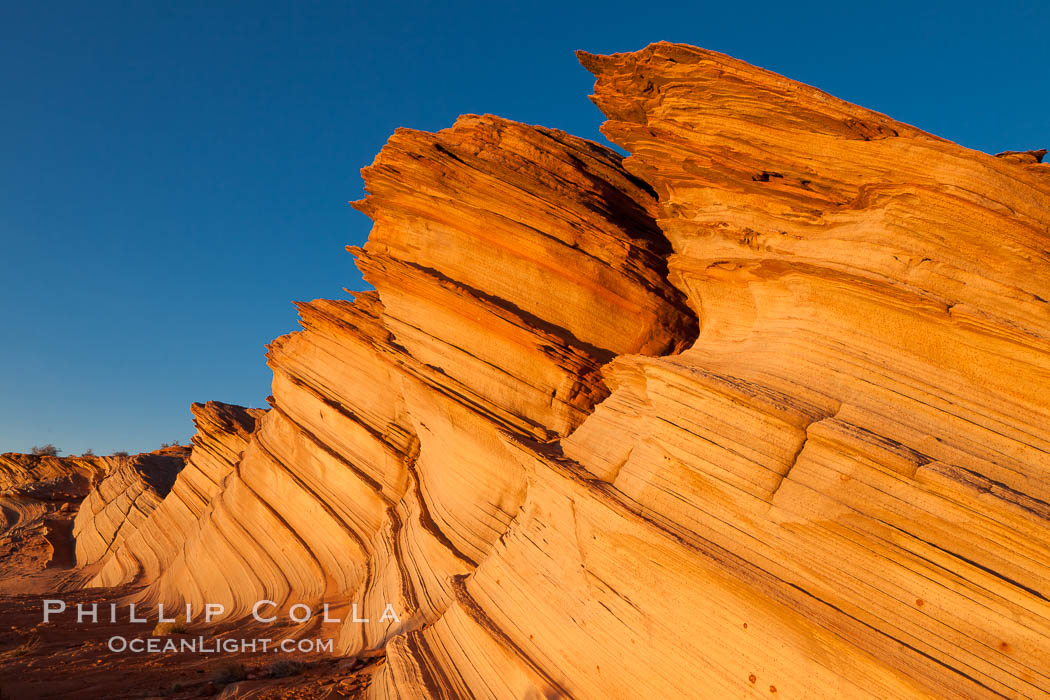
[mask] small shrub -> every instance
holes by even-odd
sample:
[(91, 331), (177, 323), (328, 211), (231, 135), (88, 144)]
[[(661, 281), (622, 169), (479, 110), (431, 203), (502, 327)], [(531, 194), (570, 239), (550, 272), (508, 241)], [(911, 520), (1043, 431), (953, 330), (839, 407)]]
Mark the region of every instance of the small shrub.
[(129, 453), (126, 451), (121, 450), (123, 451), (117, 451), (112, 454), (112, 456), (121, 457), (128, 457)]
[(88, 448), (82, 453), (82, 457), (94, 457), (95, 455), (92, 448)]
[(31, 451), (32, 455), (45, 456), (57, 456), (62, 451), (49, 443), (42, 446), (32, 446)]
[(214, 679), (217, 683), (224, 684), (228, 684), (246, 679), (247, 673), (245, 667), (242, 663), (234, 662), (226, 662), (217, 667), (214, 673)]
[(171, 634), (183, 634), (187, 632), (187, 626), (185, 614), (181, 614), (176, 617), (174, 622), (158, 622), (153, 629), (152, 636), (165, 636)]

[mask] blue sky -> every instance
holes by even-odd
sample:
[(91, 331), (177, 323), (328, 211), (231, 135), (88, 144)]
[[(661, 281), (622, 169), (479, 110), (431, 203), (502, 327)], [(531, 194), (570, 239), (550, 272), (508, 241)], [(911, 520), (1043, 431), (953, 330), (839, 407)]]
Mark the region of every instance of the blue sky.
[(729, 53), (982, 151), (1025, 149), (1050, 145), (1048, 84), (1050, 5), (1044, 2), (862, 3), (732, 2), (667, 4), (659, 2), (507, 3), (170, 2), (9, 2), (0, 18), (0, 451), (22, 451), (50, 441), (68, 453), (146, 450), (192, 434), (189, 403), (213, 399), (261, 407), (271, 388), (263, 345), (298, 326), (292, 300), (343, 296), (342, 288), (363, 286), (344, 245), (364, 242), (370, 222), (345, 204), (363, 193), (359, 174), (397, 126), (444, 129), (461, 113), (493, 113), (598, 139), (602, 116), (586, 99), (594, 80), (576, 62), (572, 51), (611, 52), (636, 50), (655, 40), (681, 41)]

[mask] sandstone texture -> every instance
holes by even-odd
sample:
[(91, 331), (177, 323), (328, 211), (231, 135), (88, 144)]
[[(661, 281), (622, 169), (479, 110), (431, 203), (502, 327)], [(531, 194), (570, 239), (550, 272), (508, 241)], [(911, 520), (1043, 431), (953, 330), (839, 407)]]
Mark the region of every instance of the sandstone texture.
[(99, 481), (109, 468), (105, 457), (65, 458), (13, 453), (0, 454), (0, 556), (0, 591), (23, 588), (22, 576), (40, 571), (51, 565), (73, 566), (72, 520), (79, 504), (88, 494), (94, 482)]
[[(229, 473), (178, 555), (194, 566), (110, 567), (96, 583), (147, 582), (146, 598), (171, 605), (217, 603), (242, 616), (258, 601), (382, 610), (389, 601), (399, 613), (400, 623), (347, 624), (338, 637), (342, 653), (381, 652), (389, 640), (436, 621), (456, 599), (455, 577), (470, 574), (511, 526), (527, 491), (526, 476), (508, 436), (543, 442), (569, 434), (608, 393), (600, 368), (619, 353), (674, 353), (696, 334), (695, 319), (682, 294), (666, 281), (667, 242), (653, 223), (656, 202), (648, 188), (628, 174), (613, 151), (557, 131), (526, 126), (491, 117), (466, 117), (438, 135), (400, 130), (364, 174), (370, 195), (357, 206), (376, 215), (376, 230), (364, 250), (354, 250), (375, 292), (359, 293), (353, 302), (319, 300), (299, 306), (304, 330), (275, 340), (268, 355), (274, 372), (272, 409), (259, 419), (241, 455), (233, 449)], [(202, 449), (200, 432), (190, 465)]]
[[(88, 559), (94, 561), (98, 556), (88, 556), (100, 546), (95, 526), (86, 529), (84, 524), (93, 521), (95, 512), (105, 510), (99, 518), (109, 520), (103, 527), (111, 538), (120, 529), (129, 513), (113, 502), (116, 496), (112, 491), (121, 480), (141, 480), (142, 484), (162, 482), (164, 477), (155, 471), (160, 468), (174, 475), (181, 467), (190, 450), (176, 447), (133, 456), (99, 456), (61, 457), (10, 453), (0, 454), (0, 508), (4, 518), (0, 532), (0, 591), (16, 591), (28, 588), (26, 578), (52, 567), (67, 569)], [(81, 505), (87, 505), (88, 515), (80, 514)], [(81, 550), (81, 561), (77, 563), (75, 548)], [(76, 575), (72, 579), (80, 580), (84, 576)], [(119, 499), (122, 505), (128, 499)]]
[(169, 492), (176, 476), (185, 464), (185, 454), (171, 455), (148, 453), (121, 459), (84, 499), (75, 519), (73, 533), (76, 544), (76, 558), (78, 566), (83, 567), (100, 562), (116, 549), (142, 525)]
[[(629, 155), (547, 128), (469, 114), (437, 134), (399, 129), (363, 174), (369, 196), (354, 205), (375, 221), (367, 244), (350, 250), (374, 291), (298, 304), (302, 328), (271, 343), (272, 396), (266, 412), (211, 402), (194, 406), (197, 433), (186, 465), (149, 455), (102, 468), (0, 457), (0, 483), (23, 483), (25, 473), (95, 485), (77, 515), (76, 554), (89, 587), (137, 585), (134, 600), (169, 605), (220, 603), (238, 620), (258, 601), (331, 608), (344, 622), (317, 626), (354, 665), (353, 696), (375, 698), (1050, 697), (1050, 169), (1041, 150), (984, 155), (725, 55), (662, 42), (635, 53), (578, 57), (596, 77), (594, 101), (608, 118), (602, 132)], [(347, 618), (352, 606), (370, 618), (362, 624)]]
[[(257, 420), (265, 411), (211, 401), (192, 405), (196, 432), (188, 459), (175, 463), (156, 460), (133, 465), (113, 475), (101, 485), (90, 511), (117, 509), (125, 515), (119, 523), (120, 533), (105, 523), (100, 529), (92, 553), (86, 557), (81, 555), (81, 537), (77, 538), (78, 564), (100, 561), (90, 581), (91, 585), (106, 586), (131, 581), (157, 581), (163, 572), (191, 578), (186, 569), (186, 549), (205, 522), (210, 505), (239, 460)], [(222, 568), (212, 560), (205, 566)], [(80, 510), (83, 515), (89, 502)]]

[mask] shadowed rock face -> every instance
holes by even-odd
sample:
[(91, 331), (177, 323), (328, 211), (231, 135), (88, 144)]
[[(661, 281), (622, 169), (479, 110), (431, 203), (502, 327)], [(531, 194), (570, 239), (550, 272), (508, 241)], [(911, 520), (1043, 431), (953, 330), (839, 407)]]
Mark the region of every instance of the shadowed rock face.
[[(269, 412), (212, 404), (194, 407), (198, 430), (191, 458), (167, 496), (108, 549), (93, 584), (144, 583), (143, 598), (168, 604), (216, 602), (243, 616), (257, 600), (360, 608), (372, 621), (341, 627), (338, 651), (374, 658), (365, 693), (371, 697), (994, 697), (1046, 697), (1050, 676), (1050, 172), (1039, 151), (983, 155), (724, 55), (685, 46), (658, 43), (638, 53), (579, 57), (597, 79), (594, 100), (609, 118), (603, 130), (630, 158), (561, 132), (473, 115), (436, 134), (399, 129), (364, 174), (369, 196), (356, 205), (376, 221), (367, 245), (352, 251), (375, 291), (299, 305), (303, 329), (272, 342), (273, 395)], [(401, 620), (378, 619), (389, 602)]]

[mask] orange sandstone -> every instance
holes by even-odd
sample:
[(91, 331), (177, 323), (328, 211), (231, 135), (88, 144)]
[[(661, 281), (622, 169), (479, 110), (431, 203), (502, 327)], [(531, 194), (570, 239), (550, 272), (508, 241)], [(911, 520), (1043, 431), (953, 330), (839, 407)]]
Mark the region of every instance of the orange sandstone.
[[(194, 407), (198, 428), (191, 456), (166, 497), (118, 470), (99, 483), (79, 517), (102, 537), (76, 543), (95, 564), (91, 585), (141, 584), (140, 599), (171, 604), (216, 602), (245, 617), (255, 602), (348, 606), (374, 612), (367, 624), (342, 624), (337, 651), (363, 660), (360, 692), (369, 697), (952, 697), (1048, 697), (1050, 664), (1050, 181), (1042, 150), (983, 155), (728, 56), (661, 42), (636, 53), (579, 58), (597, 77), (594, 100), (608, 117), (603, 132), (630, 157), (558, 131), (470, 115), (438, 134), (399, 129), (364, 173), (368, 196), (356, 205), (376, 222), (366, 246), (351, 250), (375, 291), (299, 305), (302, 329), (270, 344), (273, 395), (269, 412), (212, 404)], [(117, 537), (106, 508), (117, 502), (147, 503)], [(388, 602), (400, 619), (378, 619)]]

